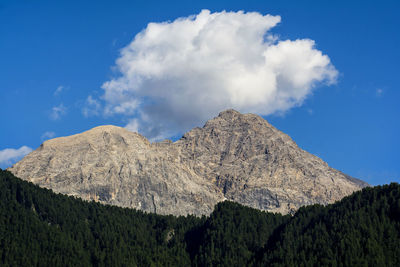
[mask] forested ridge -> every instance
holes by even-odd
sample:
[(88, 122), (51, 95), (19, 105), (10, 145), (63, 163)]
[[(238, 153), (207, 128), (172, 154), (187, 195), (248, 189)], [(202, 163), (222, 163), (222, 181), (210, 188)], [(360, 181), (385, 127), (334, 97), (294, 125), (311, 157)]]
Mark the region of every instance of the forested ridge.
[(0, 170), (0, 265), (7, 266), (222, 266), (400, 266), (400, 185), (395, 183), (363, 189), (337, 203), (326, 206), (316, 205), (301, 208), (292, 216), (264, 212), (227, 201), (217, 204), (211, 216), (199, 218), (192, 216), (180, 217), (156, 215), (130, 209), (104, 205), (58, 194), (14, 177), (10, 172)]

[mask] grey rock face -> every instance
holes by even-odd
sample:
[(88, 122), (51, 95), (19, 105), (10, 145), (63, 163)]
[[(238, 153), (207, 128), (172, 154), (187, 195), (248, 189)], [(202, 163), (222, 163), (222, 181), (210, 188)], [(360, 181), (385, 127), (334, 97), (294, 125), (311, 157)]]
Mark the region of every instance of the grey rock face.
[(206, 123), (204, 127), (191, 130), (176, 142), (165, 141), (151, 144), (145, 137), (116, 126), (100, 126), (83, 133), (67, 137), (56, 138), (45, 142), (37, 149), (9, 169), (17, 176), (59, 193), (77, 196), (87, 200), (95, 200), (102, 203), (134, 208), (161, 214), (185, 215), (190, 214), (201, 215), (210, 213), (216, 203), (228, 199), (251, 207), (285, 214), (297, 210), (300, 206), (317, 203), (326, 204), (336, 201), (368, 184), (348, 176), (330, 167), (319, 158), (299, 148), (290, 137), (276, 129), (259, 116), (251, 114), (242, 114), (233, 110), (228, 110)]

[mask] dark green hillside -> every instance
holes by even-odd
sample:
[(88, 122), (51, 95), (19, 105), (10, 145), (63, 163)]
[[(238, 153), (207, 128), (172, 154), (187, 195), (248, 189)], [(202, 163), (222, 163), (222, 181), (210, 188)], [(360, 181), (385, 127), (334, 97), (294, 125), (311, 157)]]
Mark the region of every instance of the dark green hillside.
[(195, 250), (191, 250), (195, 252), (193, 265), (198, 266), (243, 266), (254, 265), (256, 261), (256, 255), (261, 252), (264, 246), (273, 232), (290, 219), (290, 216), (284, 216), (277, 214), (264, 212), (243, 206), (237, 203), (225, 201), (216, 205), (214, 211), (207, 220), (203, 226), (198, 239), (199, 243)]
[(0, 171), (0, 257), (1, 265), (20, 266), (143, 266), (159, 265), (163, 266), (190, 265), (190, 259), (185, 247), (184, 234), (190, 229), (196, 228), (197, 225), (202, 224), (204, 220), (195, 217), (177, 218), (170, 216), (160, 216), (133, 210), (103, 205), (93, 202), (89, 203), (84, 201), (52, 192), (16, 178), (10, 172)]
[(275, 266), (400, 266), (400, 184), (393, 183), (389, 185), (366, 188), (332, 205), (325, 206), (315, 205), (301, 208), (265, 248), (262, 263)]
[(221, 266), (400, 266), (400, 186), (396, 184), (367, 188), (348, 197), (337, 203), (325, 207), (318, 205), (301, 208), (293, 217), (263, 212), (230, 202), (219, 203), (212, 214), (207, 218), (162, 216), (133, 210), (103, 205), (57, 194), (16, 178), (9, 172), (0, 170), (0, 266)]

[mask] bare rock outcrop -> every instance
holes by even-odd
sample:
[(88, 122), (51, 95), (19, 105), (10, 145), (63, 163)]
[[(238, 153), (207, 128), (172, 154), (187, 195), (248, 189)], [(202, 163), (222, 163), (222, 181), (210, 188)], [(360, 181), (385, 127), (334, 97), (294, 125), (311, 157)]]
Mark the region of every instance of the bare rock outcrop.
[(233, 110), (227, 110), (205, 124), (203, 128), (194, 128), (174, 143), (168, 140), (157, 143), (151, 143), (141, 135), (116, 126), (100, 126), (80, 134), (48, 140), (9, 169), (17, 176), (59, 193), (77, 196), (87, 200), (95, 200), (102, 203), (134, 208), (156, 213), (180, 215), (193, 214), (198, 215), (209, 214), (216, 203), (228, 199), (251, 207), (285, 214), (297, 210), (300, 206), (317, 203), (326, 204), (336, 201), (368, 184), (350, 177), (330, 167), (319, 158), (299, 148), (291, 138), (275, 128), (262, 118), (253, 114), (242, 114)]

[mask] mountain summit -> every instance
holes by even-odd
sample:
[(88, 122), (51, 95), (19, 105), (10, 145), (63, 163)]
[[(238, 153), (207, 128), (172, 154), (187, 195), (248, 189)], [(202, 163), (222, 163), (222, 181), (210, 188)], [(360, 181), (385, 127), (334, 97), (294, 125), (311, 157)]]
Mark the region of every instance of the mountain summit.
[(360, 189), (368, 184), (329, 167), (327, 163), (315, 156), (299, 148), (289, 136), (276, 129), (261, 117), (253, 114), (242, 114), (234, 110), (227, 110), (210, 120), (201, 128), (194, 128), (174, 143), (168, 140), (156, 143), (151, 143), (141, 135), (116, 126), (100, 126), (80, 134), (48, 140), (37, 149), (29, 154), (9, 170), (17, 176), (59, 193), (77, 196), (89, 200), (163, 214), (185, 215), (190, 214), (201, 215), (210, 213), (216, 203), (228, 199), (254, 208), (286, 214), (306, 205), (317, 203), (325, 204), (333, 202)]

